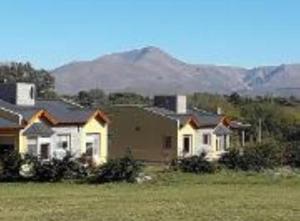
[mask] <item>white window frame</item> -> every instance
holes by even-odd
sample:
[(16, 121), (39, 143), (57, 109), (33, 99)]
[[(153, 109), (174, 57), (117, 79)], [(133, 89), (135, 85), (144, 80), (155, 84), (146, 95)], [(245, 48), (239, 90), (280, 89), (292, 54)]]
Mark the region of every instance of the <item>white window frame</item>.
[[(202, 136), (202, 144), (205, 145), (211, 145), (212, 138), (211, 133), (203, 133)], [(209, 142), (205, 143), (205, 136), (207, 136), (207, 141)]]
[[(57, 137), (57, 147), (61, 149), (63, 149), (67, 151), (71, 152), (72, 148), (71, 139), (71, 134), (66, 133), (64, 134), (58, 134)], [(62, 138), (63, 137), (67, 137), (67, 144), (68, 144), (67, 148), (63, 148), (63, 147), (62, 143), (66, 141), (62, 141), (61, 137)]]

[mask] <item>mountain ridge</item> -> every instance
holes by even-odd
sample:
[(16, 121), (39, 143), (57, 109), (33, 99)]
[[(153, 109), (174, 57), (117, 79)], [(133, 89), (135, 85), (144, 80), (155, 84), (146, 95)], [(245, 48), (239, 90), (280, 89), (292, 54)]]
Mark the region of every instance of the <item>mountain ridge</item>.
[(186, 93), (201, 92), (224, 93), (231, 93), (236, 91), (247, 94), (260, 91), (262, 93), (273, 92), (281, 88), (299, 88), (300, 92), (300, 64), (286, 64), (248, 68), (232, 66), (205, 64), (190, 64), (173, 57), (171, 55), (157, 47), (150, 46), (139, 49), (135, 49), (122, 52), (104, 55), (89, 61), (79, 61), (70, 63), (54, 69), (52, 73), (56, 78), (56, 87), (58, 92), (66, 94), (74, 94), (81, 90), (86, 90), (94, 88), (100, 88), (107, 92), (134, 92), (146, 95), (151, 95), (159, 93)]

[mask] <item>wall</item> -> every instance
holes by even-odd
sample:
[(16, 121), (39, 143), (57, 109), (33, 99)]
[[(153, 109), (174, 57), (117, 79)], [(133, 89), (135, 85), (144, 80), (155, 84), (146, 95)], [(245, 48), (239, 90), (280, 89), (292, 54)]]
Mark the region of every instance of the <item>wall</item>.
[[(110, 116), (112, 121), (110, 129), (111, 143), (109, 150), (109, 158), (122, 157), (129, 148), (136, 159), (154, 162), (163, 162), (168, 161), (176, 157), (177, 153), (177, 121), (173, 119), (170, 119), (143, 109), (139, 107), (130, 106), (114, 107), (109, 110)], [(167, 149), (163, 147), (164, 139), (167, 136), (172, 136), (172, 141), (171, 148)]]
[[(206, 152), (208, 157), (212, 159), (215, 159), (219, 157), (224, 151), (217, 151), (216, 142), (217, 138), (218, 140), (219, 145), (222, 145), (223, 142), (227, 142), (228, 147), (230, 144), (230, 137), (228, 134), (227, 139), (226, 141), (225, 141), (223, 136), (219, 137), (217, 136), (213, 133), (215, 128), (201, 128), (197, 131), (196, 146), (196, 152), (194, 152), (198, 155), (202, 153), (202, 152)], [(211, 136), (211, 144), (209, 145), (203, 144), (203, 135), (206, 134), (210, 134)]]
[(55, 132), (55, 133), (52, 137), (52, 146), (56, 149), (58, 149), (58, 135), (70, 135), (71, 139), (71, 154), (76, 157), (80, 157), (82, 152), (81, 151), (81, 144), (80, 139), (82, 127), (74, 125), (69, 125), (67, 126), (60, 126), (52, 127), (52, 131), (53, 129)]
[[(17, 83), (16, 103), (16, 105), (33, 106), (35, 105), (35, 88), (34, 84), (24, 83)], [(31, 97), (31, 91), (33, 88), (33, 97)]]
[[(188, 156), (196, 155), (196, 144), (197, 146), (196, 140), (197, 134), (197, 130), (190, 125), (191, 124), (186, 124), (186, 125), (179, 129), (178, 132), (178, 150), (177, 154), (179, 157)], [(183, 137), (186, 135), (191, 135), (192, 137), (192, 146), (191, 153), (189, 154), (184, 154), (183, 151)]]
[(103, 163), (107, 161), (108, 149), (108, 127), (107, 123), (103, 123), (99, 122), (96, 118), (92, 118), (84, 125), (81, 131), (81, 152), (84, 153), (86, 152), (86, 134), (91, 133), (95, 133), (99, 134), (100, 132), (100, 149), (99, 158), (94, 160), (97, 162), (95, 163)]

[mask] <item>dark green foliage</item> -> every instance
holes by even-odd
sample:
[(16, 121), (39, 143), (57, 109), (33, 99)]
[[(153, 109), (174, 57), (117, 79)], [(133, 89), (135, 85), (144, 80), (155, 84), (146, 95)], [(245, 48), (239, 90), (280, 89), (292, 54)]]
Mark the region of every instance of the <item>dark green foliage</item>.
[(19, 170), (21, 163), (21, 158), (18, 152), (14, 150), (4, 149), (0, 149), (0, 181), (15, 181), (19, 179)]
[(8, 82), (6, 83), (15, 82), (30, 82), (35, 84), (37, 89), (37, 95), (38, 97), (47, 98), (54, 98), (56, 97), (56, 93), (54, 91), (54, 84), (55, 80), (53, 76), (49, 75), (51, 74), (44, 70), (37, 70), (32, 67), (30, 63), (14, 63), (16, 62), (5, 65), (1, 65), (0, 68), (0, 82)]
[(136, 179), (141, 171), (143, 167), (143, 164), (139, 161), (136, 160), (132, 158), (132, 156), (129, 152), (127, 155), (121, 158), (117, 159), (110, 160), (95, 170), (93, 175), (91, 179), (90, 180), (91, 183), (96, 183), (117, 182), (123, 181), (130, 182), (135, 182)]
[(246, 147), (241, 151), (235, 149), (231, 149), (226, 153), (219, 159), (219, 164), (223, 165), (229, 169), (238, 169), (248, 171), (260, 171), (264, 169), (272, 169), (282, 165), (282, 160), (283, 150), (277, 144), (269, 143), (258, 145)]
[(43, 182), (55, 182), (60, 181), (63, 177), (61, 171), (60, 167), (59, 169), (57, 163), (53, 161), (43, 161), (45, 162), (39, 161), (38, 160), (34, 167), (35, 175), (33, 178), (34, 181)]
[(172, 164), (173, 168), (178, 169), (183, 172), (187, 172), (199, 174), (209, 173), (213, 173), (217, 171), (217, 165), (213, 162), (207, 160), (205, 154), (200, 154), (202, 155), (184, 158), (175, 160)]
[(86, 167), (81, 163), (77, 160), (73, 158), (70, 154), (68, 154), (62, 159), (55, 159), (55, 158), (49, 161), (37, 161), (39, 160), (34, 161), (35, 167), (34, 165), (35, 176), (32, 178), (36, 181), (43, 182), (57, 182), (63, 179), (81, 179), (87, 177), (89, 168)]
[(109, 103), (113, 105), (114, 104), (148, 104), (150, 103), (150, 99), (141, 95), (140, 95), (133, 93), (114, 93), (109, 95)]
[(220, 159), (218, 160), (219, 164), (224, 166), (229, 169), (235, 170), (240, 169), (243, 165), (244, 164), (243, 159), (241, 155), (240, 150), (239, 150), (235, 148), (231, 148), (229, 151), (222, 155)]
[(300, 168), (300, 142), (294, 142), (286, 145), (284, 149), (283, 160), (283, 164), (286, 165), (296, 168)]

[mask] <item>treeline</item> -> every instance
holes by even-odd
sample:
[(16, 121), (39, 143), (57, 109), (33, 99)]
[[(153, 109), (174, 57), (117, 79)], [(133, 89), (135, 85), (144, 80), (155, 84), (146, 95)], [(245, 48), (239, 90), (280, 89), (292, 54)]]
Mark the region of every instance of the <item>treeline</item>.
[(50, 73), (45, 70), (41, 69), (38, 70), (33, 68), (30, 63), (23, 63), (13, 62), (9, 63), (0, 65), (0, 82), (2, 83), (7, 82), (5, 83), (22, 82), (30, 82), (35, 83), (37, 89), (37, 93), (38, 97), (45, 98), (51, 98), (56, 97), (56, 94), (54, 90), (55, 82), (55, 81), (54, 77), (49, 74)]

